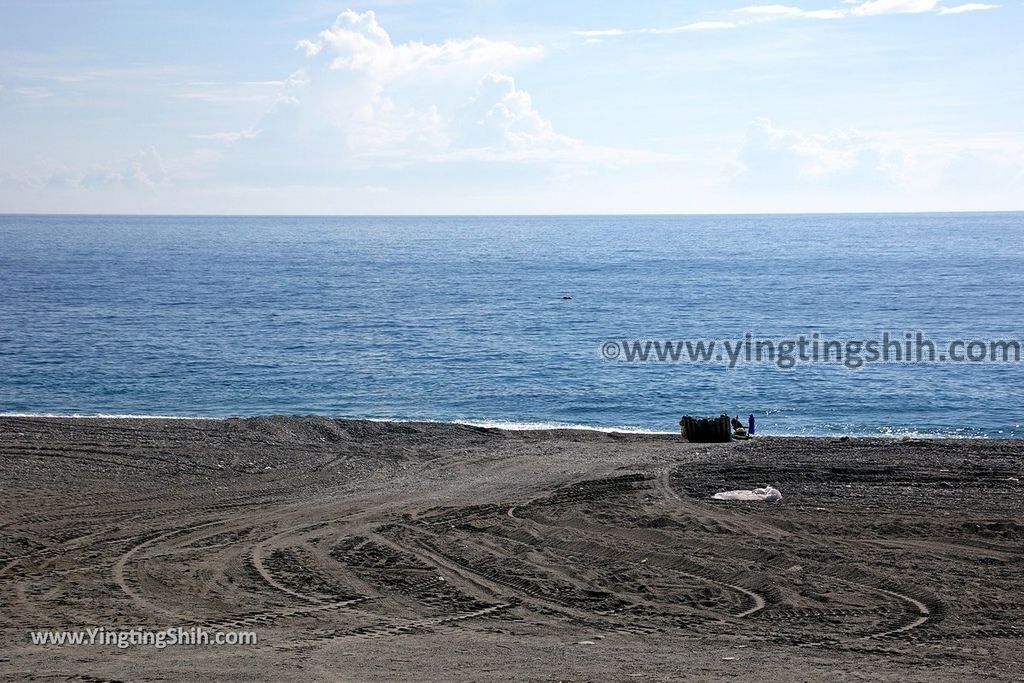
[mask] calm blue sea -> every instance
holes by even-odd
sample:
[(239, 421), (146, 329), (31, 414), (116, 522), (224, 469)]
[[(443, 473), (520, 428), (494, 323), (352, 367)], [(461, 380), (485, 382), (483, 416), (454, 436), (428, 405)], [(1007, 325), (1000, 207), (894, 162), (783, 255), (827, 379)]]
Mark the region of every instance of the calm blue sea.
[(1024, 213), (997, 214), (591, 217), (193, 217), (0, 216), (0, 413), (220, 416), (279, 413), (522, 424), (563, 424), (675, 431), (680, 414), (755, 413), (761, 432), (796, 434), (916, 434), (1024, 437), (1024, 363), (888, 363), (851, 370), (840, 364), (804, 363), (786, 371), (769, 362), (742, 364), (605, 360), (600, 350), (607, 341), (785, 338), (818, 333), (823, 338), (866, 340), (918, 330), (937, 340), (1024, 339)]

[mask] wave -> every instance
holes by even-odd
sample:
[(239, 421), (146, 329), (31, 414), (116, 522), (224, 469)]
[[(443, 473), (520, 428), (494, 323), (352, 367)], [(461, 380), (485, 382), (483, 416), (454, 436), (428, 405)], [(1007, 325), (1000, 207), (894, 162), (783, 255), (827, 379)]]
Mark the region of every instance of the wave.
[[(900, 429), (884, 427), (872, 430), (858, 431), (829, 431), (779, 432), (773, 431), (769, 433), (758, 431), (762, 436), (797, 438), (838, 438), (842, 437), (857, 438), (919, 439), (945, 440), (950, 439), (990, 439), (995, 438), (991, 434), (980, 432), (970, 432), (960, 429), (953, 429), (949, 431), (921, 431), (913, 429)], [(1013, 434), (1007, 434), (1004, 438), (1020, 438)]]
[(379, 422), (435, 422), (443, 424), (457, 424), (485, 428), (501, 429), (511, 431), (533, 431), (572, 430), (593, 431), (605, 433), (618, 433), (656, 435), (679, 434), (679, 430), (667, 431), (653, 430), (640, 427), (620, 425), (612, 426), (600, 426), (572, 423), (550, 422), (529, 422), (494, 420), (424, 420), (385, 418), (351, 418)]
[[(515, 431), (579, 430), (596, 432), (647, 435), (677, 435), (679, 430), (657, 430), (643, 427), (624, 425), (594, 425), (563, 422), (465, 419), (447, 420), (423, 418), (370, 417), (364, 416), (317, 415), (329, 419), (362, 420), (374, 422), (452, 424)], [(885, 426), (872, 429), (848, 430), (767, 431), (762, 427), (758, 433), (764, 437), (819, 438), (840, 438), (947, 439), (968, 439), (1021, 438), (1016, 429), (1008, 431), (999, 430), (995, 436), (991, 433), (971, 431), (965, 428), (931, 431)], [(298, 418), (304, 415), (264, 414), (242, 415), (178, 415), (118, 413), (0, 412), (0, 417), (83, 419), (97, 418), (106, 419), (169, 420), (206, 420), (210, 421), (281, 415)]]
[[(678, 430), (662, 431), (624, 425), (604, 426), (556, 422), (529, 422), (494, 420), (445, 420), (425, 418), (408, 418), (318, 415), (329, 419), (362, 420), (373, 422), (450, 424), (518, 431), (579, 430), (609, 433), (643, 434), (654, 435), (677, 434)], [(192, 420), (220, 420), (283, 415), (287, 417), (300, 417), (305, 416), (300, 414), (267, 414), (210, 416), (206, 415), (176, 415), (120, 413), (76, 413), (38, 412), (0, 412), (0, 417), (87, 419)]]

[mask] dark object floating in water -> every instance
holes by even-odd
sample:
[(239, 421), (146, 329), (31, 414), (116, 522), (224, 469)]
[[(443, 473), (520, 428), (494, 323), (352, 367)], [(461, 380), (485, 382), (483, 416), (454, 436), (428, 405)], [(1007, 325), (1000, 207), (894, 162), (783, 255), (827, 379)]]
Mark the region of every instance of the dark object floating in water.
[(565, 295), (560, 298), (563, 300), (572, 300), (573, 297), (569, 295)]
[(700, 443), (729, 442), (733, 439), (729, 415), (723, 414), (716, 418), (696, 418), (689, 416), (683, 416), (679, 421), (682, 436), (688, 441)]

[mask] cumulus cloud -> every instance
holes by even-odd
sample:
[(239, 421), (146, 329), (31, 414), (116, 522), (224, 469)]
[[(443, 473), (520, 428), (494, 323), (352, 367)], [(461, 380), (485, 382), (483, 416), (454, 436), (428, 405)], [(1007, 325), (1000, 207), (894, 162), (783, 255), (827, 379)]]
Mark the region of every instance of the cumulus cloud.
[(108, 165), (95, 165), (82, 169), (59, 167), (36, 171), (24, 169), (17, 173), (6, 173), (4, 179), (6, 184), (26, 188), (46, 187), (56, 189), (85, 190), (107, 187), (118, 187), (134, 189), (147, 188), (151, 189), (166, 183), (168, 179), (168, 171), (162, 157), (153, 146), (138, 151), (129, 157)]
[(482, 79), (472, 103), (485, 110), (477, 124), (498, 132), (502, 141), (518, 148), (531, 147), (538, 145), (564, 145), (569, 143), (571, 139), (555, 132), (551, 123), (540, 115), (533, 103), (531, 96), (522, 89), (517, 88), (514, 78), (506, 74), (492, 73)]
[(248, 126), (219, 132), (198, 131), (193, 138), (229, 144), (222, 167), (228, 174), (249, 178), (290, 174), (303, 182), (339, 177), (358, 169), (390, 169), (418, 164), (485, 162), (573, 165), (599, 164), (612, 165), (662, 159), (664, 154), (589, 144), (560, 131), (540, 111), (533, 97), (508, 72), (521, 62), (542, 56), (540, 48), (477, 37), (433, 43), (393, 41), (373, 12), (345, 11), (326, 29), (296, 45), (304, 64), (284, 81), (274, 104)]
[(258, 129), (280, 130), (284, 125), (322, 131), (326, 139), (341, 139), (347, 152), (360, 157), (384, 156), (394, 158), (404, 155), (410, 158), (432, 156), (451, 144), (446, 115), (455, 104), (464, 101), (480, 79), (492, 71), (541, 57), (543, 48), (477, 37), (432, 43), (413, 41), (395, 44), (374, 13), (346, 10), (327, 28), (314, 37), (300, 41), (297, 46), (308, 62), (302, 71), (290, 79), (280, 106)]
[(745, 141), (736, 158), (738, 171), (732, 180), (746, 191), (757, 193), (790, 193), (795, 190), (811, 192), (834, 193), (834, 197), (867, 196), (880, 199), (893, 198), (922, 198), (933, 205), (940, 205), (949, 197), (991, 197), (1003, 201), (1024, 179), (1024, 136), (1016, 134), (953, 138), (918, 134), (852, 130), (835, 130), (824, 132), (805, 132), (779, 127), (767, 119), (755, 119), (748, 128)]
[(666, 161), (676, 158), (669, 155), (646, 151), (590, 144), (556, 130), (552, 122), (541, 114), (529, 93), (518, 86), (514, 78), (507, 74), (496, 72), (483, 76), (476, 85), (474, 93), (445, 116), (435, 108), (431, 110), (430, 128), (438, 138), (432, 145), (418, 145), (413, 141), (398, 138), (390, 145), (378, 140), (373, 148), (364, 150), (362, 156), (402, 162), (448, 163), (461, 161), (577, 165), (599, 164), (612, 166), (631, 163)]
[(753, 121), (748, 128), (746, 140), (739, 157), (745, 172), (802, 179), (820, 179), (829, 177), (865, 164), (877, 164), (882, 151), (871, 137), (857, 131), (840, 130), (828, 133), (808, 134), (776, 127), (769, 119), (760, 118)]
[(323, 31), (315, 38), (300, 41), (297, 47), (309, 57), (315, 57), (329, 50), (331, 59), (330, 68), (366, 72), (382, 82), (431, 70), (460, 69), (468, 67), (489, 68), (514, 61), (539, 57), (543, 52), (540, 47), (522, 46), (510, 42), (489, 40), (481, 37), (431, 44), (414, 41), (395, 45), (387, 32), (379, 23), (373, 10), (362, 13), (346, 10), (339, 15), (331, 27)]
[(518, 87), (513, 77), (502, 73), (490, 73), (480, 80), (475, 93), (457, 113), (455, 145), (444, 154), (457, 158), (516, 160), (526, 161), (579, 159), (581, 152), (590, 154), (593, 150), (580, 141), (555, 131), (553, 124), (541, 115), (535, 106), (530, 94)]
[(129, 170), (127, 176), (130, 182), (153, 187), (166, 182), (168, 178), (168, 173), (163, 159), (155, 147), (150, 147), (135, 154), (129, 161)]

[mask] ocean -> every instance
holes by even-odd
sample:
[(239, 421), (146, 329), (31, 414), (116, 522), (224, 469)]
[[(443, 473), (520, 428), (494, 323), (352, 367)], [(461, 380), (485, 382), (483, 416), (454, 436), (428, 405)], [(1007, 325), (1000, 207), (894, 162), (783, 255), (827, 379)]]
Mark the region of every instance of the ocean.
[(719, 356), (726, 340), (777, 343), (798, 338), (863, 343), (890, 335), (890, 346), (920, 333), (942, 346), (955, 339), (983, 350), (992, 341), (1023, 340), (1024, 213), (980, 214), (492, 217), (288, 217), (0, 216), (0, 412), (23, 414), (237, 416), (276, 413), (445, 421), (519, 427), (564, 425), (675, 432), (680, 415), (754, 414), (763, 434), (1024, 437), (1024, 363), (985, 359), (939, 362), (796, 362), (788, 368), (766, 356), (731, 363), (650, 352), (644, 362), (636, 353), (646, 343), (716, 342)]

